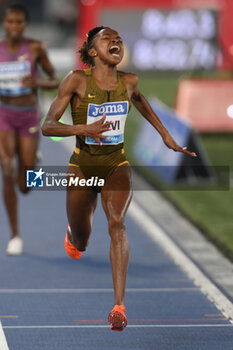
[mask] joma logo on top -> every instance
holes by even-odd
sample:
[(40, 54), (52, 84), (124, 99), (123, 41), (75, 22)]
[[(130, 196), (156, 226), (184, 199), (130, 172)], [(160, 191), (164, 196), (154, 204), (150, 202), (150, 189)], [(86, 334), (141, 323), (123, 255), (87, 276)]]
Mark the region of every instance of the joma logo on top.
[(111, 104), (106, 104), (98, 106), (99, 105), (93, 105), (93, 104), (90, 106), (91, 108), (89, 116), (95, 116), (102, 115), (105, 113), (106, 115), (111, 114), (126, 114), (127, 112), (127, 103), (113, 103)]

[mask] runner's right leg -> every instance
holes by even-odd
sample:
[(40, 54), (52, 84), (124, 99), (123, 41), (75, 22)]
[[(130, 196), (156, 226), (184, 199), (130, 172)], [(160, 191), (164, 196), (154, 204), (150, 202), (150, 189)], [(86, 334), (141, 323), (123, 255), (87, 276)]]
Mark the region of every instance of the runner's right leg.
[[(72, 186), (71, 188), (67, 188), (67, 199), (66, 203), (67, 209), (67, 215), (71, 231), (72, 237), (69, 236), (73, 245), (81, 252), (86, 250), (91, 232), (92, 228), (92, 221), (93, 215), (97, 205), (97, 193), (89, 189), (81, 187)], [(76, 177), (85, 178), (82, 173), (79, 167), (71, 166), (68, 169), (68, 173), (72, 174)]]
[(13, 238), (19, 236), (18, 228), (17, 209), (17, 197), (15, 187), (16, 183), (15, 164), (16, 139), (14, 133), (9, 131), (0, 131), (0, 164), (2, 169), (3, 187), (3, 196), (6, 208), (11, 229), (11, 237)]
[(25, 194), (29, 192), (31, 188), (27, 188), (26, 185), (26, 170), (29, 169), (34, 169), (36, 160), (36, 152), (38, 143), (38, 139), (37, 138), (29, 137), (19, 137), (18, 140), (17, 144), (18, 160), (18, 185), (21, 192)]

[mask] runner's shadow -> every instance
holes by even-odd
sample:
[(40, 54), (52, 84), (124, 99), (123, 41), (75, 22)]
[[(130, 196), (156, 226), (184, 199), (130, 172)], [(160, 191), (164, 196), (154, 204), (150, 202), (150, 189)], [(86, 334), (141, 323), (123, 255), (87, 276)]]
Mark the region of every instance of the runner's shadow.
[(32, 261), (36, 261), (50, 264), (55, 265), (58, 267), (62, 265), (63, 266), (73, 266), (73, 265), (81, 267), (88, 267), (93, 270), (93, 269), (97, 269), (97, 270), (101, 269), (101, 271), (110, 269), (110, 262), (106, 260), (98, 258), (93, 258), (89, 256), (82, 256), (80, 260), (75, 260), (71, 259), (66, 256), (48, 256), (36, 254), (28, 253), (24, 253), (22, 257), (20, 257), (26, 260)]

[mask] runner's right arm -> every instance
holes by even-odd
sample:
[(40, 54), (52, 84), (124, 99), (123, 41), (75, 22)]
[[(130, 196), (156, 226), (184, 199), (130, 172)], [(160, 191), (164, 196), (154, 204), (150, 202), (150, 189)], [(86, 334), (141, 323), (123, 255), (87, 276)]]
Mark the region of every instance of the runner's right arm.
[(71, 125), (60, 123), (59, 120), (65, 111), (73, 96), (76, 95), (78, 101), (77, 106), (79, 105), (85, 93), (86, 87), (86, 78), (84, 72), (76, 70), (69, 73), (64, 79), (61, 83), (59, 89), (57, 96), (51, 105), (42, 127), (42, 132), (44, 136), (60, 136), (64, 137), (66, 136), (83, 135), (88, 136), (94, 139), (100, 144), (100, 138), (106, 138), (102, 134), (110, 129), (111, 122), (105, 122), (106, 117), (105, 115), (98, 121), (94, 123), (87, 125), (85, 124)]

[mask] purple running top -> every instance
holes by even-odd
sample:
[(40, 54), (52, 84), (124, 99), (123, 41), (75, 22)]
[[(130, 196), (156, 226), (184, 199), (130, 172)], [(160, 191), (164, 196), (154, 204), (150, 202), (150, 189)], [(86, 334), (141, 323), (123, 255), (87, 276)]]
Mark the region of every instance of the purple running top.
[(24, 87), (21, 81), (23, 77), (31, 75), (29, 76), (37, 77), (37, 69), (32, 60), (30, 49), (30, 39), (24, 37), (22, 44), (17, 52), (12, 53), (8, 51), (7, 46), (6, 39), (0, 41), (0, 95), (9, 96), (19, 96), (32, 93), (32, 89)]

